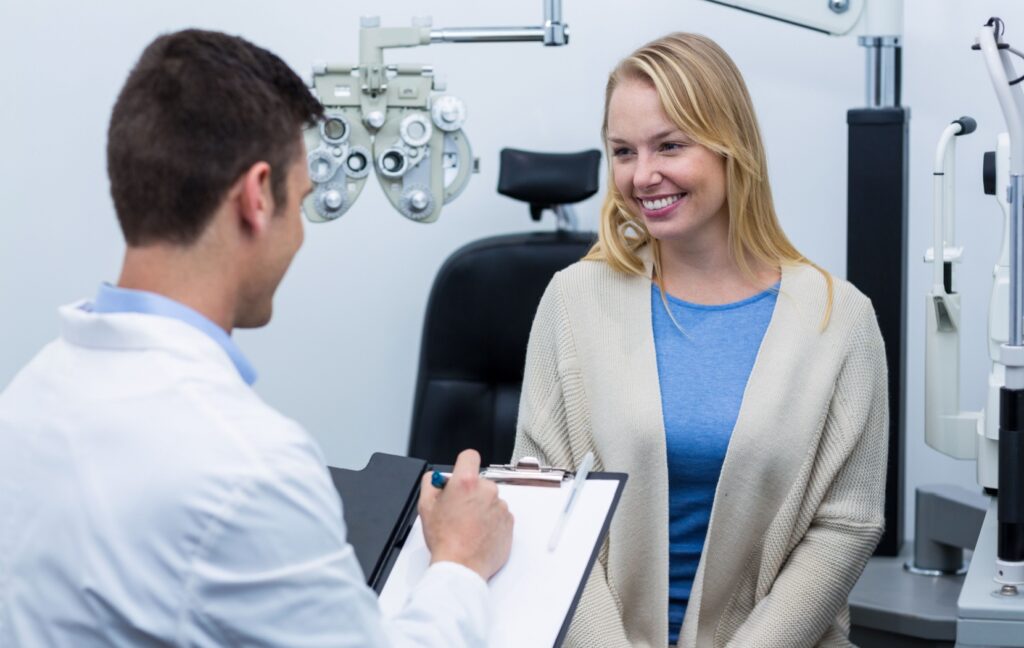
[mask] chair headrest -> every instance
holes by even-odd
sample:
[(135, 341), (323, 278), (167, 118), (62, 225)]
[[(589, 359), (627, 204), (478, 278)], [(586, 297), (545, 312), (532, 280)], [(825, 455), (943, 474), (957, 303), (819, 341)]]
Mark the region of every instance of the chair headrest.
[(498, 192), (503, 195), (541, 207), (577, 203), (595, 194), (598, 189), (598, 180), (601, 151), (594, 149), (573, 153), (542, 153), (506, 148), (500, 152), (500, 166)]

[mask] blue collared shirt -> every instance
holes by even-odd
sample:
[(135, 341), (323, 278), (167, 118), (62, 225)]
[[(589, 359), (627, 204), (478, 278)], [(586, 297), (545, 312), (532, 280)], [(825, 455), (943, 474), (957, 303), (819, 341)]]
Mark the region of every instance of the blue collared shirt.
[(188, 324), (205, 333), (223, 348), (245, 382), (251, 386), (257, 378), (255, 370), (225, 330), (195, 310), (167, 297), (147, 291), (121, 288), (104, 282), (100, 287), (90, 310), (97, 313), (111, 313), (126, 312), (152, 314), (177, 319)]

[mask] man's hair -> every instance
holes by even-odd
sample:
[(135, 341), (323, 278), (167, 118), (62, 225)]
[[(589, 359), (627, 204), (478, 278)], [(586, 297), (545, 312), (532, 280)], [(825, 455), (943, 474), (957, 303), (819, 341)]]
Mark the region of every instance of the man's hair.
[(199, 237), (229, 188), (252, 165), (263, 160), (271, 166), (271, 190), (277, 206), (287, 199), (286, 172), (300, 152), (300, 129), (323, 117), (323, 108), (303, 82), (278, 56), (241, 38), (211, 31), (188, 30), (161, 36), (146, 48), (122, 88), (113, 110), (108, 132), (107, 163), (113, 201), (126, 242), (132, 246), (161, 242), (189, 245)]

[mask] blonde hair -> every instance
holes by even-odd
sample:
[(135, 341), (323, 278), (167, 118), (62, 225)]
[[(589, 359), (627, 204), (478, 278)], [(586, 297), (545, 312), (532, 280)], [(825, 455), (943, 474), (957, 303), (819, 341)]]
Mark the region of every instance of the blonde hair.
[[(658, 93), (665, 114), (681, 130), (694, 140), (725, 159), (729, 250), (740, 271), (751, 280), (756, 279), (754, 268), (760, 265), (773, 266), (807, 264), (822, 272), (829, 291), (821, 329), (827, 326), (833, 302), (833, 281), (831, 275), (799, 253), (783, 232), (776, 216), (768, 179), (767, 161), (753, 106), (741, 74), (729, 56), (711, 39), (697, 34), (673, 33), (644, 45), (619, 63), (609, 76), (606, 91), (602, 135), (607, 147), (608, 107), (614, 91), (623, 80), (640, 80), (650, 83)], [(646, 245), (651, 244), (656, 279), (664, 294), (659, 242), (650, 235), (642, 219), (630, 211), (630, 206), (612, 181), (612, 158), (609, 154), (609, 175), (608, 190), (601, 210), (598, 241), (584, 259), (604, 261), (620, 272), (645, 275), (645, 266), (638, 252)]]

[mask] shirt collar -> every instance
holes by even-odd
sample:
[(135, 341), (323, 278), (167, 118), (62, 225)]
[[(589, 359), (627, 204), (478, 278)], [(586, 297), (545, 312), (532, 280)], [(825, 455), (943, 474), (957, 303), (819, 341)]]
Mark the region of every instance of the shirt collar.
[(104, 282), (99, 288), (93, 304), (88, 304), (86, 309), (96, 313), (141, 313), (173, 318), (190, 325), (206, 334), (221, 346), (227, 354), (244, 381), (251, 386), (257, 378), (255, 370), (226, 331), (195, 310), (167, 297), (152, 292), (122, 288)]

